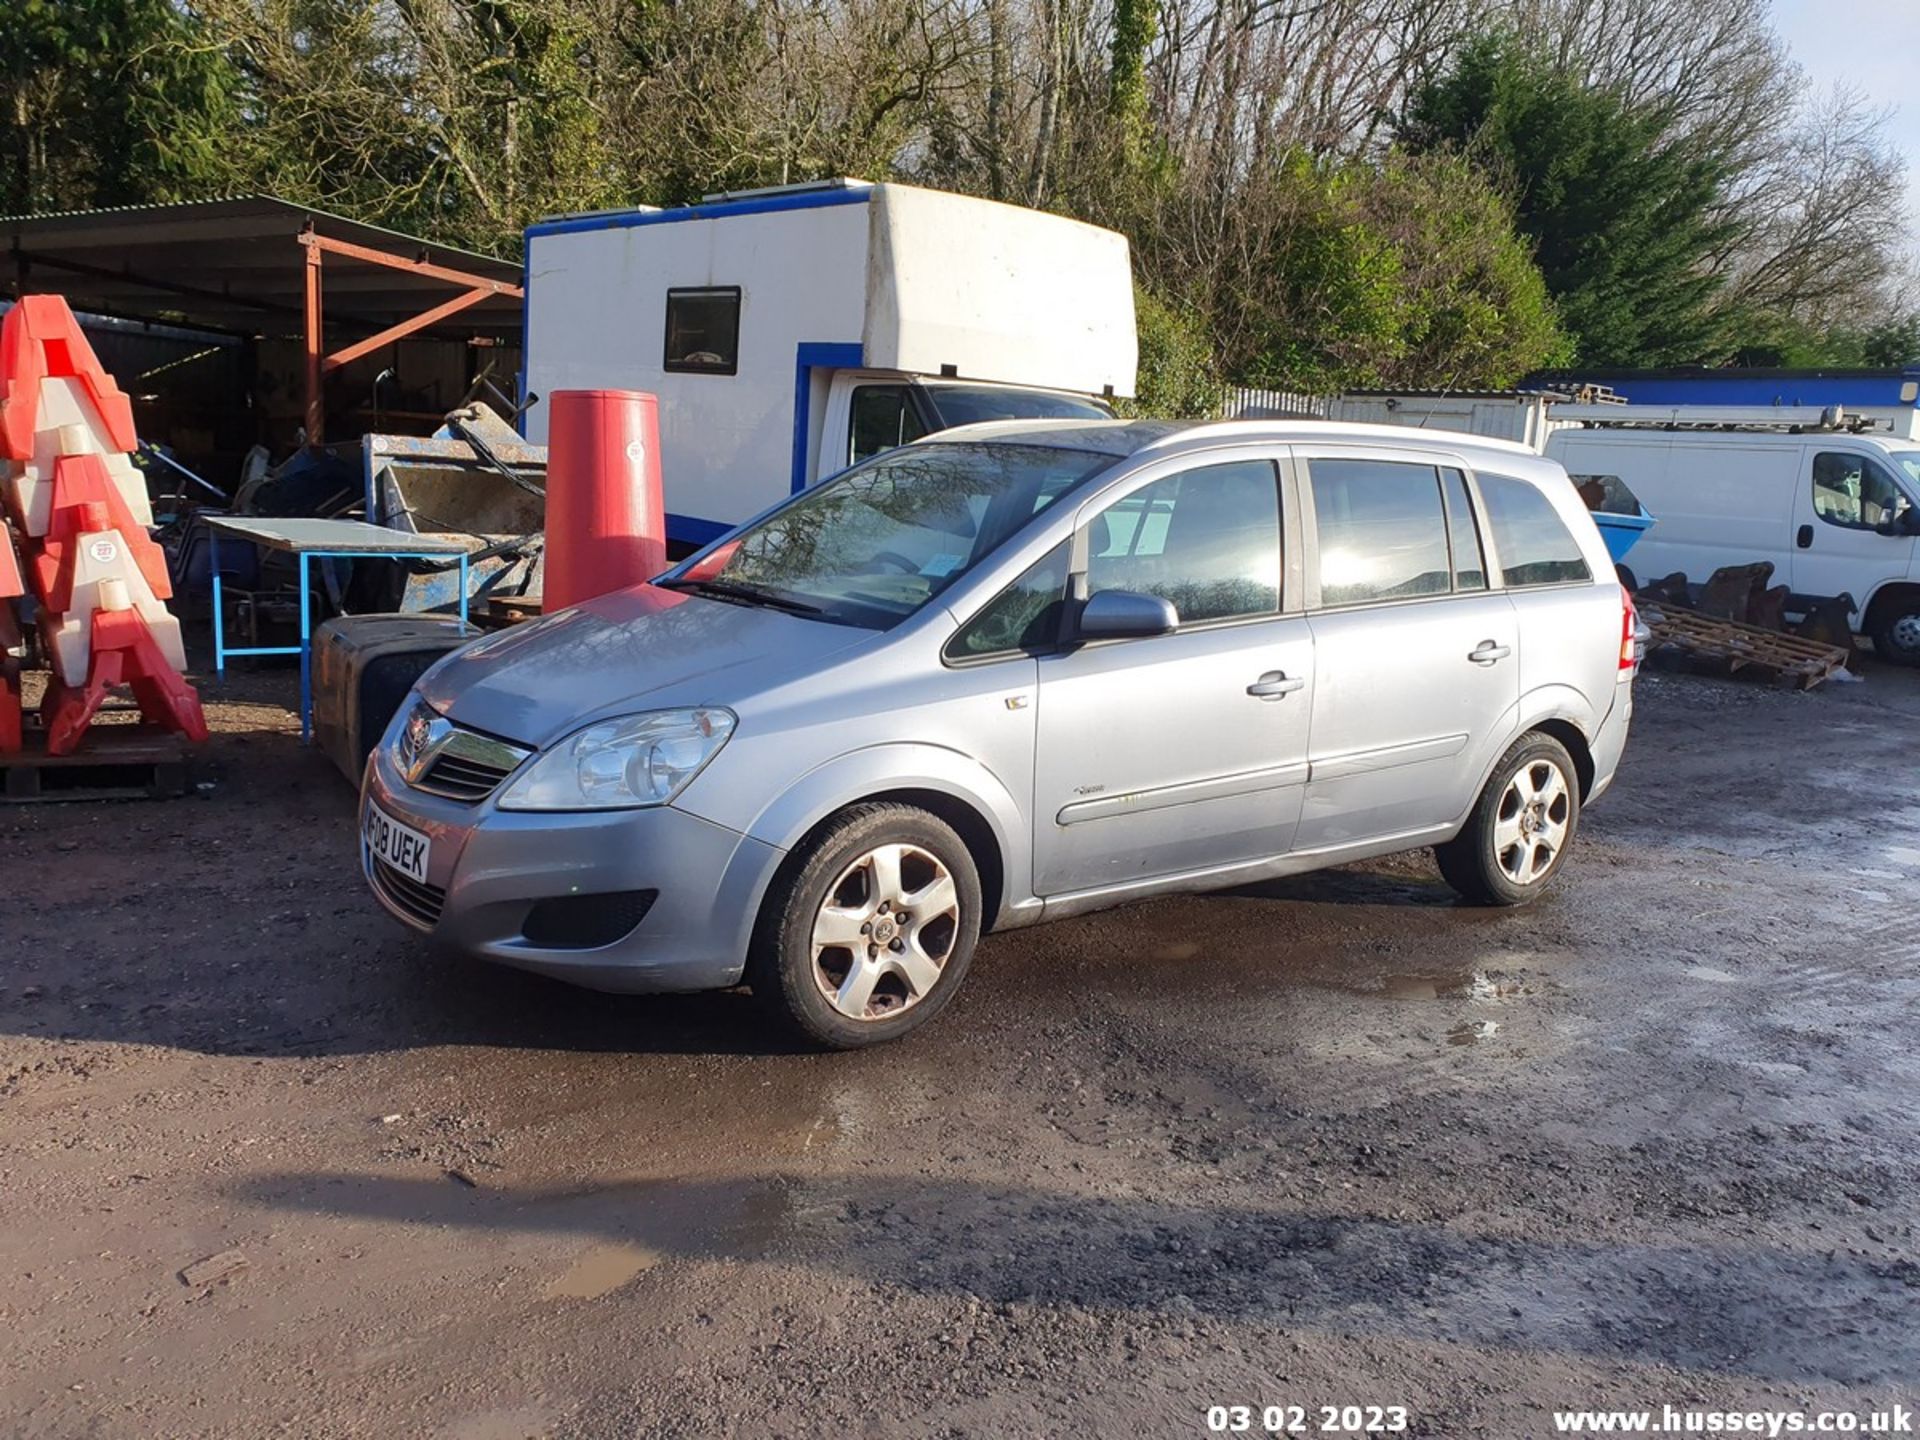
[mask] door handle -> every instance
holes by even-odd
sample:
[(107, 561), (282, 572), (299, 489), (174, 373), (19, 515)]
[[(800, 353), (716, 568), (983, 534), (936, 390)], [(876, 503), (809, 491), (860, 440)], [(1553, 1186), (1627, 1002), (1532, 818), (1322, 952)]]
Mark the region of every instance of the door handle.
[(1303, 688), (1306, 684), (1306, 677), (1289, 677), (1280, 671), (1271, 671), (1262, 675), (1256, 683), (1247, 687), (1246, 694), (1263, 699), (1278, 699)]
[(1474, 663), (1489, 667), (1512, 654), (1510, 646), (1499, 644), (1492, 640), (1484, 640), (1466, 657)]
[(1803, 549), (1811, 548), (1814, 536), (1814, 528), (1809, 524), (1803, 524), (1798, 529), (1796, 536), (1797, 547)]

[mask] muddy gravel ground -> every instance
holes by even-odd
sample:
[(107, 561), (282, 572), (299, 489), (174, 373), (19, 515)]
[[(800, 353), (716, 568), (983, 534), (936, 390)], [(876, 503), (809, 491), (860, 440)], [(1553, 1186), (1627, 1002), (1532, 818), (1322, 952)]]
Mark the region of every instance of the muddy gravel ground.
[(238, 678), (216, 697), (202, 796), (166, 803), (0, 808), (0, 1206), (0, 1432), (8, 1436), (1202, 1436), (1210, 1404), (1319, 1405), (1404, 1405), (1415, 1435), (1547, 1435), (1556, 1407), (1888, 1408), (1920, 1382), (1920, 1058), (1920, 778), (1912, 761), (1920, 678), (1873, 669), (1867, 682), (1799, 696), (1718, 680), (1647, 676), (1626, 765), (1550, 895), (1521, 913), (1457, 908), (1424, 854), (1216, 896), (1170, 900), (987, 940), (960, 1001), (927, 1033), (850, 1057), (797, 1053), (760, 1024), (746, 995), (614, 999), (429, 955), (362, 892), (350, 787), (296, 740), (285, 673)]

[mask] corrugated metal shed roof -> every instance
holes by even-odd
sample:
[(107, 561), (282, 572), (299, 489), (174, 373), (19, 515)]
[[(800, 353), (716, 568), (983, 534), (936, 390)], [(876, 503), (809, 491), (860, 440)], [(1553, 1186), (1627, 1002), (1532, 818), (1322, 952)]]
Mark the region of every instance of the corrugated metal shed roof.
[[(143, 320), (167, 321), (251, 335), (296, 335), (302, 331), (305, 257), (296, 237), (310, 223), (319, 234), (409, 258), (420, 258), (508, 284), (520, 284), (520, 265), (445, 246), (272, 197), (245, 195), (218, 200), (0, 218), (0, 274), (15, 291), (61, 293), (76, 310)], [(455, 293), (444, 282), (336, 256), (326, 259), (323, 298), (329, 330), (377, 331), (438, 304)], [(515, 337), (520, 333), (520, 301), (503, 296), (489, 298), (433, 326), (433, 335)]]

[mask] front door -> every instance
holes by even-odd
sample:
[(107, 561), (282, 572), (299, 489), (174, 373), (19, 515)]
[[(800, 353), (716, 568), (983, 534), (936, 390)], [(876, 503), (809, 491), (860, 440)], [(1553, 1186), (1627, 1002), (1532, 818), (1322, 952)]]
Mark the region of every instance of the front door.
[(1120, 499), (1101, 498), (1083, 514), (1075, 551), (1081, 595), (1122, 589), (1159, 596), (1174, 604), (1180, 624), (1168, 635), (1088, 643), (1040, 660), (1034, 812), (1036, 893), (1048, 897), (1221, 867), (1284, 853), (1291, 844), (1305, 783), (1308, 722), (1313, 698), (1313, 642), (1304, 618), (1283, 606), (1280, 472), (1275, 460), (1262, 455), (1152, 475)]
[(1796, 595), (1824, 598), (1849, 593), (1862, 607), (1879, 583), (1909, 576), (1916, 541), (1903, 527), (1912, 502), (1882, 458), (1859, 450), (1809, 446), (1800, 485), (1789, 584)]

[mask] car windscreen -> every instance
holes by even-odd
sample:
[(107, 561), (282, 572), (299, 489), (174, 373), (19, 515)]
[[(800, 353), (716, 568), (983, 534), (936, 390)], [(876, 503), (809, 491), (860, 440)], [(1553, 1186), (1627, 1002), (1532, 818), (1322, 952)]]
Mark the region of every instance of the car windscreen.
[(1908, 484), (1920, 489), (1920, 449), (1891, 451), (1891, 457), (1903, 470)]
[(937, 412), (943, 429), (975, 423), (1011, 419), (1085, 419), (1108, 420), (1114, 418), (1111, 409), (1093, 398), (1008, 387), (929, 384), (923, 388)]
[(753, 598), (868, 628), (887, 628), (927, 603), (998, 548), (1008, 537), (1074, 487), (1114, 464), (1116, 457), (1075, 449), (990, 442), (942, 443), (919, 443), (885, 453), (810, 491), (662, 582), (682, 589), (708, 585), (714, 594), (751, 604)]

